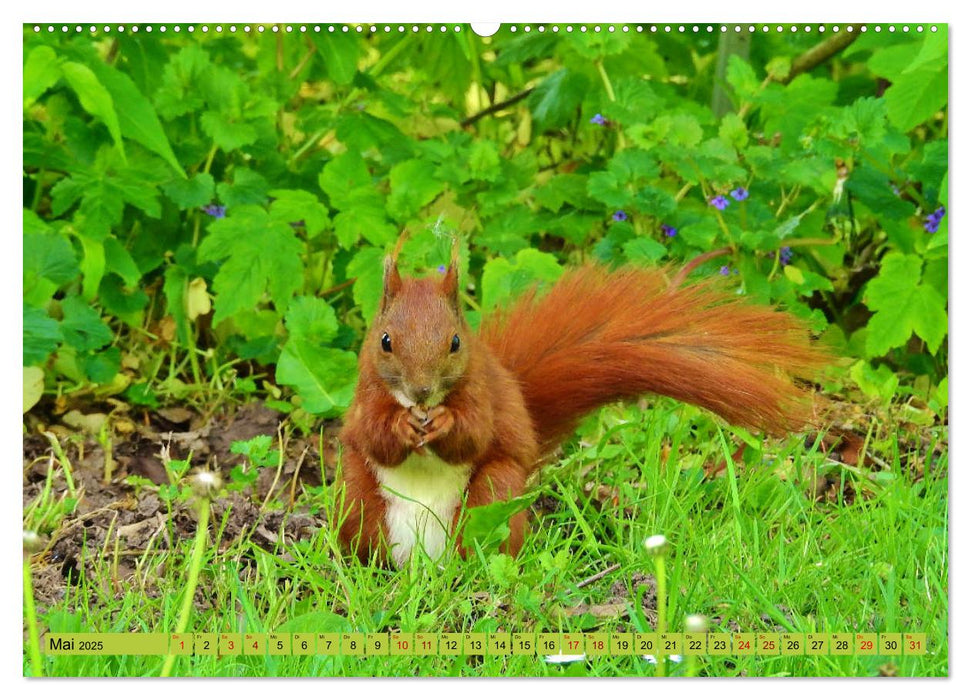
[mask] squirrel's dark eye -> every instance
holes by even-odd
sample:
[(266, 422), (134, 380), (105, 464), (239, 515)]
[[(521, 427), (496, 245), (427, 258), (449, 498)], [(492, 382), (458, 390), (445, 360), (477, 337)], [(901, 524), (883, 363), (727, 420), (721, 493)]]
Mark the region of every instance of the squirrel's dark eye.
[(392, 352), (392, 346), (390, 336), (386, 333), (384, 333), (381, 338), (381, 344), (383, 351), (388, 353)]
[(452, 337), (450, 349), (451, 353), (455, 353), (459, 350), (460, 346), (460, 340), (457, 334)]

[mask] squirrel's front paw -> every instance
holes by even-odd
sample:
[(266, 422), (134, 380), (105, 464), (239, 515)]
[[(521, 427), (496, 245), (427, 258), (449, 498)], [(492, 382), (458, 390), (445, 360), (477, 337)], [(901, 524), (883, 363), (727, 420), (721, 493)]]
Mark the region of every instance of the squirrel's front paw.
[(392, 425), (392, 429), (396, 437), (406, 446), (412, 449), (419, 454), (424, 454), (424, 445), (427, 440), (421, 420), (406, 409), (402, 409), (397, 415)]
[(446, 435), (451, 431), (455, 423), (455, 417), (453, 412), (447, 407), (443, 405), (432, 407), (427, 413), (427, 418), (423, 426), (424, 434), (423, 438), (425, 443), (429, 443)]

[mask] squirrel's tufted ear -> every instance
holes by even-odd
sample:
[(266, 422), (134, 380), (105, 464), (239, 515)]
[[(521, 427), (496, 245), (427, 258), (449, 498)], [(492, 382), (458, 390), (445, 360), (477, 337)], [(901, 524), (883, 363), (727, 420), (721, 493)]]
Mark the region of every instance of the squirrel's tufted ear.
[(396, 256), (391, 255), (386, 257), (384, 267), (383, 290), (381, 305), (380, 309), (383, 313), (391, 301), (400, 291), (402, 286), (402, 279), (398, 270), (397, 265)]
[(459, 238), (454, 237), (451, 253), (451, 259), (441, 284), (443, 293), (457, 311), (460, 309), (458, 279), (459, 255)]
[(408, 229), (404, 229), (401, 233), (391, 254), (385, 259), (383, 285), (383, 292), (380, 310), (383, 313), (392, 299), (400, 292), (402, 285), (402, 279), (397, 267), (397, 260), (403, 246), (410, 236)]

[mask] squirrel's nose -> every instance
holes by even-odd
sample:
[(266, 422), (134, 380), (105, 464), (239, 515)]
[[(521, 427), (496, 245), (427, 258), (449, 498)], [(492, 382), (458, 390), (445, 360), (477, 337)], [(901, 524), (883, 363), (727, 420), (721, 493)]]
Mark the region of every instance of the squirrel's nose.
[(429, 386), (423, 386), (414, 388), (414, 398), (417, 404), (423, 404), (430, 396), (432, 392), (432, 388)]

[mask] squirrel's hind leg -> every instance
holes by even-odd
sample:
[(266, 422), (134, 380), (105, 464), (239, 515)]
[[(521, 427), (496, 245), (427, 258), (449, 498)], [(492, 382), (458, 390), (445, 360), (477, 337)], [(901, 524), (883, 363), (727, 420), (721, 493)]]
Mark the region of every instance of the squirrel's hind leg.
[(385, 530), (386, 511), (387, 505), (376, 477), (366, 465), (364, 457), (354, 449), (345, 446), (342, 458), (343, 505), (339, 527), (339, 539), (344, 550), (356, 554), (363, 563), (367, 563), (375, 553), (379, 562), (383, 564), (388, 562), (387, 534)]
[[(525, 469), (511, 458), (502, 457), (487, 462), (475, 468), (467, 488), (466, 507), (474, 507), (514, 498), (522, 495), (525, 487), (526, 477)], [(526, 512), (518, 512), (509, 520), (510, 536), (501, 549), (512, 556), (516, 556), (522, 546), (526, 530)], [(462, 532), (457, 535), (458, 550), (462, 557), (467, 557), (467, 551), (462, 542)]]

